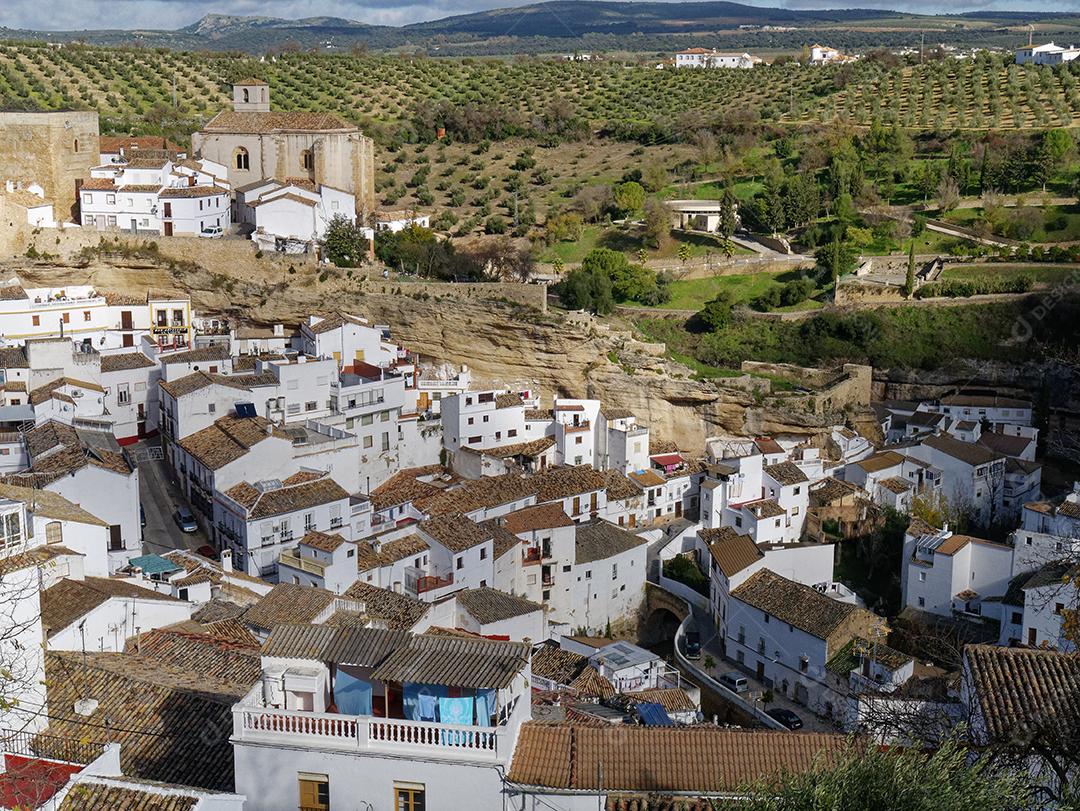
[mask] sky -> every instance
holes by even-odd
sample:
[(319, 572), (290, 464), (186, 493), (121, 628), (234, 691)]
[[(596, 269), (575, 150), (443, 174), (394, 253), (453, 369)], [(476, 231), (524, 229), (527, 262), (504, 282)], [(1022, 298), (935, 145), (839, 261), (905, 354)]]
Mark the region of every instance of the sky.
[[(534, 0), (335, 0), (154, 0), (0, 0), (0, 27), (42, 30), (78, 30), (90, 28), (139, 28), (172, 29), (190, 24), (208, 13), (271, 16), (292, 19), (310, 16), (335, 16), (374, 24), (399, 25), (493, 8), (522, 5)], [(929, 13), (973, 11), (977, 10), (1014, 11), (1046, 10), (1080, 12), (1080, 0), (774, 0), (741, 0), (750, 4), (798, 8), (835, 8), (839, 7), (892, 8), (903, 11)]]

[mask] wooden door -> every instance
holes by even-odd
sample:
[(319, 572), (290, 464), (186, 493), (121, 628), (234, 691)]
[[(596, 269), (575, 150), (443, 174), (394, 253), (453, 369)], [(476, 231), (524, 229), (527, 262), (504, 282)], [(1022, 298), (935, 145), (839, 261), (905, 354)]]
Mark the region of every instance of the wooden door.
[(131, 311), (121, 311), (121, 330), (129, 330), (133, 329), (133, 320)]
[(173, 226), (172, 222), (164, 222), (164, 236), (173, 236)]

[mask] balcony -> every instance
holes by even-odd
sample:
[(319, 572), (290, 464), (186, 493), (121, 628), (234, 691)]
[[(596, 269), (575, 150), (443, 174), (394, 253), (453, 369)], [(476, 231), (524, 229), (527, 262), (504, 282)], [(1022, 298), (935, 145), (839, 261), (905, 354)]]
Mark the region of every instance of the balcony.
[(587, 419), (577, 424), (564, 424), (564, 431), (568, 434), (588, 431), (590, 428), (590, 423)]
[(280, 553), (279, 558), (279, 566), (285, 566), (315, 575), (319, 577), (325, 577), (325, 565), (316, 561), (302, 557), (292, 550), (288, 550)]
[(295, 711), (237, 705), (233, 710), (234, 722), (233, 741), (263, 743), (280, 746), (305, 746), (343, 751), (370, 752), (491, 762), (498, 761), (500, 736), (506, 732), (498, 727), (463, 726), (430, 722)]
[(539, 548), (530, 548), (523, 551), (523, 565), (535, 565), (541, 562), (541, 552)]
[(433, 576), (422, 576), (417, 578), (415, 590), (418, 595), (430, 591), (439, 589), (453, 584), (454, 580), (452, 572), (443, 577)]

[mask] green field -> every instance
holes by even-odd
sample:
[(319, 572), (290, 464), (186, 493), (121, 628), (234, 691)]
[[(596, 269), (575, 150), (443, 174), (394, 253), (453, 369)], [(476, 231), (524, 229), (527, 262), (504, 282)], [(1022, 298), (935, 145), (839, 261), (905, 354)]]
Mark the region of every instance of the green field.
[[(575, 241), (557, 242), (545, 249), (540, 256), (540, 262), (554, 262), (557, 258), (566, 265), (580, 263), (589, 252), (598, 246), (625, 252), (634, 263), (639, 261), (638, 253), (643, 244), (640, 232), (635, 229), (590, 225), (584, 227), (581, 238)], [(720, 240), (707, 234), (674, 231), (659, 251), (651, 248), (646, 249), (647, 259), (677, 259), (681, 244), (689, 245), (690, 257), (714, 256), (718, 261), (725, 258)], [(735, 245), (733, 255), (753, 255), (751, 250)]]
[(1034, 279), (1037, 284), (1053, 285), (1061, 282), (1075, 280), (1080, 281), (1080, 269), (1073, 267), (1065, 267), (1053, 265), (1036, 265), (1020, 267), (1002, 267), (991, 264), (980, 264), (978, 265), (949, 267), (943, 270), (940, 278), (944, 280), (962, 280), (967, 281), (990, 277), (1005, 279), (1013, 279), (1026, 276)]
[[(747, 304), (770, 288), (798, 277), (798, 272), (786, 271), (781, 273), (763, 273), (728, 275), (676, 281), (671, 283), (670, 288), (672, 295), (671, 300), (657, 308), (671, 310), (698, 310), (722, 290), (730, 292), (736, 304)], [(778, 308), (778, 311), (815, 309), (822, 306), (821, 301), (809, 300), (790, 307)]]
[(983, 208), (962, 208), (951, 211), (944, 215), (944, 220), (978, 230), (981, 226), (988, 232), (1004, 237), (1034, 243), (1052, 243), (1080, 241), (1080, 205), (1064, 206), (1043, 206), (1005, 207), (993, 222), (988, 222)]

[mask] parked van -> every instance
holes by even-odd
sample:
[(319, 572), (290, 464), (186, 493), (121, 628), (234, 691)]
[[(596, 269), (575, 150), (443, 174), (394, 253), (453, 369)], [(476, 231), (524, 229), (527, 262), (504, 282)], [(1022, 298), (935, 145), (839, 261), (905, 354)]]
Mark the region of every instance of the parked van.
[(748, 681), (745, 677), (736, 671), (730, 671), (723, 674), (719, 680), (724, 686), (736, 693), (743, 693), (748, 691), (749, 687)]

